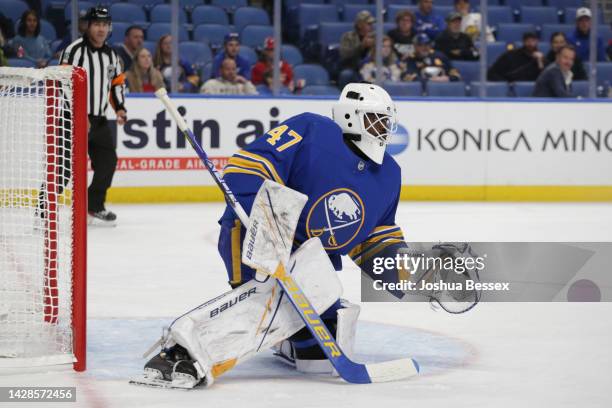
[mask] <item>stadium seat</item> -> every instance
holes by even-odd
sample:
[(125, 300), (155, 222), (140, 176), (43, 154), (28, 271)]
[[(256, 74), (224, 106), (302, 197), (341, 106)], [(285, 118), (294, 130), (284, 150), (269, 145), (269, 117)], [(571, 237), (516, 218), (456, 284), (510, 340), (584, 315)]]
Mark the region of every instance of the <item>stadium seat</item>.
[(300, 4), (297, 11), (298, 13), (298, 18), (299, 34), (301, 39), (309, 26), (318, 25), (324, 22), (334, 22), (338, 21), (338, 12), (336, 6), (329, 4)]
[(8, 58), (7, 60), (9, 68), (10, 67), (17, 67), (34, 68), (37, 66), (34, 62), (24, 58)]
[(441, 83), (433, 82), (429, 81), (426, 85), (426, 92), (428, 96), (433, 97), (466, 97), (466, 87), (464, 82), (453, 82)]
[(571, 92), (573, 96), (587, 98), (589, 97), (589, 82), (587, 81), (573, 81), (571, 87)]
[(212, 0), (210, 5), (222, 7), (224, 9), (229, 12), (233, 12), (235, 10), (239, 8), (248, 6), (248, 0)]
[(241, 31), (240, 35), (241, 43), (255, 48), (262, 46), (265, 39), (270, 36), (274, 36), (273, 26), (248, 25)]
[(180, 0), (179, 5), (183, 8), (188, 11), (191, 10), (199, 5), (203, 4), (205, 2), (202, 0)]
[(212, 61), (212, 53), (208, 45), (201, 42), (192, 41), (179, 42), (179, 54), (182, 58), (186, 58), (188, 61), (197, 66), (202, 66), (208, 62)]
[(341, 38), (343, 34), (353, 29), (353, 23), (347, 22), (336, 22), (332, 23), (321, 23), (319, 27), (318, 36), (319, 42), (324, 50), (331, 44), (335, 44), (339, 43)]
[(143, 48), (146, 48), (150, 52), (152, 56), (154, 56), (157, 44), (153, 41), (144, 41), (143, 44)]
[(337, 87), (329, 85), (307, 85), (299, 92), (303, 95), (320, 95), (339, 96), (340, 91)]
[[(146, 31), (146, 39), (150, 41), (157, 41), (161, 37), (166, 34), (171, 34), (171, 23), (152, 23)], [(189, 41), (189, 36), (187, 30), (184, 25), (179, 25), (179, 41)]]
[(210, 79), (212, 75), (212, 62), (208, 62), (199, 68), (200, 81), (203, 83)]
[(243, 7), (236, 10), (234, 14), (233, 21), (236, 31), (239, 32), (247, 25), (270, 25), (270, 20), (268, 15), (263, 9), (255, 7)]
[[(156, 4), (150, 11), (150, 19), (152, 23), (159, 22), (171, 22), (172, 14), (172, 6), (169, 4)], [(181, 7), (179, 7), (179, 22), (182, 24), (187, 23), (188, 20), (186, 11)]]
[[(273, 93), (271, 89), (266, 85), (265, 84), (261, 84), (256, 86), (256, 90), (257, 90), (259, 95), (266, 96), (271, 96)], [(294, 95), (287, 87), (283, 86), (281, 86), (279, 90), (279, 95), (286, 96), (290, 96)]]
[[(94, 7), (94, 3), (89, 1), (79, 1), (77, 2), (79, 11), (85, 11), (92, 7)], [(71, 20), (72, 14), (71, 3), (69, 2), (65, 5), (64, 10), (64, 18), (66, 22), (72, 21)], [(5, 1), (0, 2), (0, 3), (5, 4)], [(9, 1), (15, 1), (13, 0), (6, 0)], [(20, 13), (19, 18), (21, 15)]]
[[(495, 98), (504, 97), (508, 97), (508, 87), (507, 83), (503, 82), (487, 82), (485, 86), (486, 88), (486, 97), (491, 97)], [(470, 85), (470, 95), (473, 97), (480, 97), (481, 82), (472, 82)]]
[(109, 10), (111, 14), (113, 21), (125, 22), (132, 23), (142, 23), (147, 21), (146, 13), (141, 6), (135, 4), (125, 3), (116, 3), (111, 5)]
[[(369, 5), (371, 1), (367, 0), (330, 0), (329, 3), (335, 5), (341, 13), (343, 11), (346, 5)], [(313, 2), (309, 0), (308, 3), (313, 3)]]
[(531, 97), (533, 93), (535, 82), (523, 81), (516, 81), (511, 87), (513, 95), (517, 97)]
[(574, 29), (574, 25), (562, 24), (547, 24), (542, 26), (541, 31), (540, 37), (542, 41), (549, 42), (551, 37), (553, 33), (557, 32), (561, 32), (567, 35), (567, 34), (571, 33)]
[(112, 29), (108, 42), (112, 45), (123, 42), (125, 37), (125, 30), (132, 24), (125, 22), (113, 22)]
[(454, 8), (451, 4), (451, 6), (438, 6), (438, 3), (434, 1), (435, 5), (434, 8), (434, 12), (441, 16), (445, 19), (453, 10), (454, 12)]
[(496, 42), (492, 43), (487, 43), (487, 65), (490, 66), (507, 50), (507, 44), (500, 42)]
[(478, 81), (480, 78), (480, 61), (464, 61), (456, 60), (452, 62), (453, 66), (458, 70), (462, 78), (466, 83), (470, 83), (474, 81)]
[(164, 3), (165, 0), (129, 0), (129, 3), (138, 5), (146, 9), (149, 9), (154, 6), (158, 4)]
[(584, 0), (547, 0), (548, 6), (554, 7), (558, 9), (563, 9), (567, 7), (576, 7), (576, 8), (580, 7), (584, 4)]
[(223, 44), (225, 35), (226, 35), (230, 32), (230, 28), (226, 25), (216, 24), (202, 24), (195, 27), (193, 34), (194, 41), (204, 41), (209, 43), (212, 47), (217, 48), (221, 47)]
[(255, 64), (258, 60), (258, 56), (255, 50), (247, 45), (242, 44), (240, 47), (239, 51), (239, 55), (247, 60), (251, 65)]
[(224, 9), (215, 6), (205, 5), (201, 5), (194, 8), (191, 16), (193, 25), (196, 26), (202, 24), (214, 24), (229, 25), (229, 20), (227, 14)]
[(365, 10), (369, 11), (372, 15), (376, 15), (376, 4), (345, 4), (343, 11), (343, 16), (342, 20), (346, 22), (354, 22), (355, 18), (359, 12)]
[(612, 40), (612, 27), (609, 25), (601, 24), (599, 25), (598, 26), (598, 36), (599, 36), (604, 40), (604, 44), (608, 44), (608, 41)]
[(404, 96), (408, 97), (423, 96), (423, 89), (422, 85), (420, 81), (414, 82), (405, 82), (385, 81), (382, 86), (392, 96)]
[(535, 25), (526, 23), (524, 24), (513, 23), (509, 24), (507, 23), (499, 24), (497, 31), (496, 36), (497, 41), (508, 43), (513, 43), (518, 41), (522, 41), (522, 37), (524, 33), (528, 31), (535, 32), (536, 30)]
[(283, 44), (281, 50), (281, 58), (291, 65), (293, 66), (298, 65), (303, 63), (303, 58), (301, 53), (299, 49), (293, 45), (287, 44)]
[(559, 18), (557, 9), (553, 7), (541, 7), (523, 6), (520, 10), (520, 17), (522, 23), (526, 23), (533, 24), (540, 26), (547, 24), (552, 24), (559, 23)]
[(488, 8), (488, 22), (489, 26), (496, 27), (500, 24), (505, 23), (513, 23), (513, 16), (512, 9), (507, 6), (492, 6)]
[(544, 5), (543, 0), (504, 0), (504, 4), (509, 7), (514, 11), (518, 11), (523, 6), (525, 6), (540, 7)]
[(294, 77), (296, 80), (303, 79), (305, 80), (305, 85), (329, 85), (329, 75), (327, 71), (320, 65), (316, 64), (301, 64), (294, 67)]
[(57, 58), (53, 58), (49, 60), (48, 61), (48, 66), (55, 66), (59, 65), (59, 60)]
[(390, 4), (387, 9), (386, 16), (386, 21), (395, 23), (395, 18), (397, 14), (401, 11), (405, 10), (409, 10), (413, 12), (413, 13), (417, 11), (417, 9), (418, 9), (416, 5), (406, 5), (396, 4), (396, 2), (393, 2), (393, 4)]
[[(609, 87), (612, 83), (612, 62), (597, 62), (597, 82), (598, 86), (604, 86)], [(591, 67), (589, 62), (584, 62), (584, 68), (587, 74), (590, 75), (590, 67)]]
[(383, 3), (384, 7), (387, 8), (394, 5), (402, 5), (406, 6), (406, 5), (410, 6), (415, 4), (415, 0), (384, 0)]

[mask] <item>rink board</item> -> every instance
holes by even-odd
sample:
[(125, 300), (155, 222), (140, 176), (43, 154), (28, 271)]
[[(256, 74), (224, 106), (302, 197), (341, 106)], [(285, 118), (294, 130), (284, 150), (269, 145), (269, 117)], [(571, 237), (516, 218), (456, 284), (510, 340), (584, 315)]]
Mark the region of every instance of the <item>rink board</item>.
[[(482, 101), (474, 100), (420, 100), (398, 100), (399, 128), (389, 149), (402, 169), (403, 199), (444, 200), (612, 201), (612, 128), (608, 119), (612, 116), (612, 103), (596, 101), (576, 101), (572, 102), (519, 100)], [(129, 96), (127, 103), (130, 120), (116, 131), (119, 161), (109, 200), (116, 202), (189, 201), (214, 201), (223, 198), (197, 158), (157, 99), (146, 96)], [(184, 116), (210, 156), (221, 168), (232, 154), (285, 119), (305, 111), (330, 116), (333, 99), (321, 98), (246, 98), (185, 96), (174, 98), (176, 104), (184, 110)]]

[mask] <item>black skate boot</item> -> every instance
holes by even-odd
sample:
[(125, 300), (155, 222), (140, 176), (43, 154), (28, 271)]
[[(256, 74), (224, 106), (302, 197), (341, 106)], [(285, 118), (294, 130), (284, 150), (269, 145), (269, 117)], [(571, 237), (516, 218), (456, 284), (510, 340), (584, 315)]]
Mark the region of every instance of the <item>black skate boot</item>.
[(112, 227), (116, 227), (116, 222), (117, 216), (113, 212), (106, 210), (99, 211), (88, 211), (88, 225), (97, 226)]
[(192, 358), (189, 355), (186, 349), (179, 345), (176, 345), (172, 347), (164, 349), (152, 358), (145, 364), (143, 376), (141, 381), (132, 380), (133, 383), (170, 388), (193, 388), (203, 382), (199, 377)]

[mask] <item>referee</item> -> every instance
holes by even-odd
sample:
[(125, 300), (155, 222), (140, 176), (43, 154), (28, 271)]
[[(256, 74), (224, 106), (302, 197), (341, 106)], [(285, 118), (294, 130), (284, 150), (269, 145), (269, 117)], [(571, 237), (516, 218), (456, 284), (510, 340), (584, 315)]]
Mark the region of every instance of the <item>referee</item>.
[(111, 17), (106, 7), (99, 6), (89, 9), (85, 17), (89, 25), (83, 36), (72, 43), (62, 53), (59, 60), (60, 64), (65, 64), (82, 67), (88, 72), (88, 117), (89, 121), (88, 152), (93, 170), (93, 178), (88, 190), (88, 225), (116, 226), (116, 215), (105, 208), (107, 190), (111, 185), (117, 162), (116, 145), (113, 140), (106, 114), (109, 101), (116, 113), (117, 124), (122, 125), (126, 122), (126, 110), (124, 106), (124, 79), (119, 58), (115, 52), (106, 42), (111, 26)]

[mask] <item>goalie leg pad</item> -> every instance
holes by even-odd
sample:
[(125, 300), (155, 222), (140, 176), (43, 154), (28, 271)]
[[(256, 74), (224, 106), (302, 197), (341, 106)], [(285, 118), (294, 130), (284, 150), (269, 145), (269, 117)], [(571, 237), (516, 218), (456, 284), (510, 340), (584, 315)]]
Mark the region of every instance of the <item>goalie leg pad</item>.
[[(199, 374), (209, 384), (229, 369), (260, 351), (267, 349), (292, 335), (304, 327), (304, 323), (274, 279), (270, 278), (263, 283), (252, 280), (204, 304), (180, 317), (171, 325), (165, 347), (178, 344), (185, 348), (196, 363)], [(313, 238), (304, 243), (291, 257), (288, 268), (318, 313), (330, 308), (340, 296), (342, 291), (337, 275), (318, 238)]]
[[(325, 358), (324, 354), (310, 334), (305, 328), (292, 337), (291, 340), (284, 340), (276, 349), (276, 355), (280, 357), (285, 361), (294, 365), (299, 372), (314, 374), (326, 374), (337, 375), (330, 362)], [(348, 358), (352, 358), (353, 354), (356, 334), (356, 326), (361, 307), (344, 299), (342, 299), (323, 315), (330, 315), (330, 311), (336, 314), (335, 318), (324, 320), (329, 330), (335, 337), (338, 344)]]

